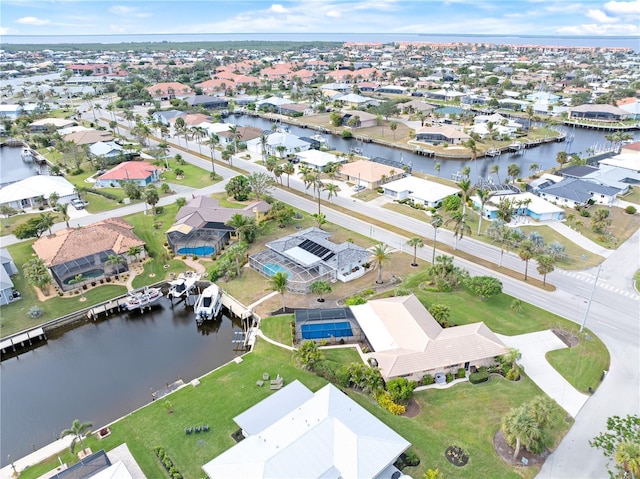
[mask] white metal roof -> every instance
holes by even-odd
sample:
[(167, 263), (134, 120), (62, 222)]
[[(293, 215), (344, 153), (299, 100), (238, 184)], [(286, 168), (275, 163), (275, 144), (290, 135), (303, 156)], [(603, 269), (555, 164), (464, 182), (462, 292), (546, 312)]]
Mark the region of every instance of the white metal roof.
[(300, 161), (314, 166), (318, 168), (324, 167), (331, 162), (335, 163), (340, 161), (335, 155), (330, 153), (320, 151), (318, 150), (312, 149), (296, 153), (296, 155), (300, 160)]
[(439, 201), (450, 195), (458, 193), (459, 189), (413, 176), (408, 176), (385, 184), (383, 188), (396, 192), (408, 192), (414, 197), (424, 201), (432, 202)]
[(58, 194), (60, 198), (74, 194), (75, 188), (69, 181), (62, 177), (56, 176), (36, 175), (6, 186), (0, 189), (0, 204), (3, 204), (33, 198), (40, 196), (47, 198), (54, 192)]

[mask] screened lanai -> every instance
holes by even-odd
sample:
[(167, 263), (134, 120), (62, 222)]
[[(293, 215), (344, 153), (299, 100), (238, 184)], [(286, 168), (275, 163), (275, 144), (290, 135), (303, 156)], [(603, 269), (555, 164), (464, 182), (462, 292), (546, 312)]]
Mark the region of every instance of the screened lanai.
[(202, 228), (195, 228), (184, 224), (174, 226), (167, 231), (167, 240), (174, 254), (181, 255), (211, 256), (221, 249), (222, 246), (228, 244), (230, 237), (230, 232), (218, 229)]
[(54, 279), (63, 291), (68, 291), (78, 287), (75, 281), (76, 277), (81, 274), (81, 278), (83, 282), (91, 282), (116, 272), (122, 273), (129, 270), (126, 256), (122, 255), (124, 261), (118, 265), (111, 265), (109, 262), (110, 255), (115, 255), (114, 250), (107, 250), (102, 252), (89, 255), (71, 260), (51, 267), (51, 272)]

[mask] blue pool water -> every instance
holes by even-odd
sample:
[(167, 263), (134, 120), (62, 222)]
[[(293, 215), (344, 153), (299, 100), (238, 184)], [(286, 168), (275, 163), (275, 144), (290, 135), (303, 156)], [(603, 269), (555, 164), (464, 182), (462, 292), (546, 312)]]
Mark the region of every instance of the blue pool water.
[(290, 272), (284, 267), (276, 264), (264, 264), (263, 269), (264, 273), (270, 276), (272, 276), (279, 272), (286, 273), (287, 277), (291, 276)]
[[(104, 271), (101, 269), (94, 269), (96, 270), (92, 270), (82, 273), (83, 280), (90, 280), (94, 278), (100, 277), (104, 275)], [(71, 276), (63, 281), (63, 283), (67, 285), (72, 284), (71, 281), (74, 281), (75, 277)]]
[(348, 321), (342, 321), (340, 322), (327, 322), (307, 324), (303, 324), (301, 327), (302, 338), (306, 340), (313, 339), (323, 339), (347, 337), (353, 336), (351, 325)]
[(177, 253), (183, 255), (209, 256), (213, 254), (215, 250), (212, 246), (202, 246), (193, 248), (188, 247), (177, 249)]

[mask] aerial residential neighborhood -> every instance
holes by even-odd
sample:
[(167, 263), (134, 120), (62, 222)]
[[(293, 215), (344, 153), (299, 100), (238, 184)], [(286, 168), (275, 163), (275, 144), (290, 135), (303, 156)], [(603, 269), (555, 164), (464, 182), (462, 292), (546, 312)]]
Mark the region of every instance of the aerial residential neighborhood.
[[(571, 20), (550, 0), (535, 5), (549, 36), (529, 37), (519, 5), (503, 5), (501, 33), (514, 21), (525, 37), (469, 33), (439, 36), (396, 33), (396, 22), (418, 14), (413, 2), (366, 6), (371, 25), (361, 26), (363, 4), (322, 1), (314, 4), (329, 32), (350, 14), (355, 30), (388, 24), (390, 35), (298, 32), (291, 18), (310, 18), (301, 1), (267, 5), (219, 3), (220, 24), (201, 28), (222, 32), (230, 25), (252, 31), (248, 16), (292, 28), (291, 37), (158, 34), (172, 24), (185, 29), (185, 12), (210, 12), (211, 5), (189, 2), (161, 13), (138, 1), (94, 8), (123, 26), (113, 37), (78, 25), (77, 38), (59, 30), (58, 23), (75, 15), (66, 5), (29, 14), (19, 5), (3, 6), (0, 54), (0, 321), (1, 385), (0, 478), (312, 478), (433, 479), (455, 477), (624, 478), (640, 475), (639, 313), (640, 295), (640, 50), (632, 13), (637, 1), (613, 0)], [(434, 1), (432, 15), (446, 23), (464, 8)], [(586, 22), (603, 20), (604, 35), (586, 29)], [(77, 14), (94, 15), (87, 2), (76, 2)], [(463, 15), (485, 15), (474, 4)]]

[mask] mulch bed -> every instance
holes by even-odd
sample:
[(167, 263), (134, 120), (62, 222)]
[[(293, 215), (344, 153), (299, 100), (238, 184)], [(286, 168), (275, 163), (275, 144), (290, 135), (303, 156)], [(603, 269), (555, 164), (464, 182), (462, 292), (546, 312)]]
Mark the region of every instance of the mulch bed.
[(415, 399), (413, 399), (408, 403), (406, 407), (405, 413), (403, 415), (406, 417), (413, 418), (419, 415), (421, 409), (419, 405)]
[(501, 459), (508, 464), (515, 466), (523, 466), (522, 458), (526, 458), (528, 462), (526, 466), (540, 466), (544, 463), (550, 452), (547, 450), (540, 454), (533, 454), (521, 447), (517, 460), (513, 460), (514, 449), (507, 443), (500, 428), (495, 435), (493, 441), (494, 449)]
[(458, 446), (449, 446), (445, 452), (445, 456), (450, 463), (455, 466), (460, 467), (464, 466), (468, 463), (469, 459), (468, 455), (466, 455), (464, 450)]
[(553, 329), (552, 332), (570, 348), (578, 345), (580, 341), (578, 337), (574, 334), (568, 331), (559, 329)]

